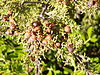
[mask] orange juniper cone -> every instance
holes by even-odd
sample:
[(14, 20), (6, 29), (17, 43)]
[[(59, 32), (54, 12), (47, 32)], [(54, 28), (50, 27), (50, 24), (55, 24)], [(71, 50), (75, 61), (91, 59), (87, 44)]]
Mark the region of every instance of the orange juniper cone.
[(45, 44), (49, 43), (48, 42), (48, 40), (47, 39), (43, 39), (42, 43)]
[(57, 42), (53, 45), (56, 47), (60, 47), (62, 45), (58, 42)]
[(75, 50), (71, 47), (67, 47), (68, 51), (71, 53)]
[(38, 32), (42, 29), (40, 27), (36, 27), (33, 29), (34, 32)]
[(96, 6), (100, 5), (98, 4), (100, 3), (96, 0), (89, 0), (88, 2), (88, 6), (90, 6), (90, 7), (95, 5)]
[(54, 27), (56, 25), (54, 23), (50, 23), (49, 25), (50, 27)]
[(71, 31), (71, 30), (70, 26), (66, 26), (65, 25), (64, 30), (66, 33), (70, 33)]
[(4, 21), (8, 21), (8, 17), (9, 18), (6, 14), (5, 17), (4, 15), (2, 20)]
[(30, 48), (32, 51), (34, 49), (34, 45), (31, 45)]
[(36, 21), (31, 24), (35, 27), (36, 27), (42, 24), (41, 23), (40, 21)]
[(47, 27), (48, 26), (51, 24), (46, 20), (45, 19), (44, 23)]
[(25, 38), (26, 39), (30, 37), (31, 37), (31, 33), (30, 32), (26, 32), (24, 36)]
[(51, 29), (49, 28), (47, 28), (46, 31), (47, 33), (51, 33)]
[(36, 40), (36, 36), (32, 35), (28, 40), (28, 43), (32, 42)]
[(30, 38), (30, 41), (32, 41), (36, 40), (36, 35), (33, 34)]
[(15, 19), (13, 17), (12, 19), (11, 17), (10, 22), (15, 23)]
[(66, 1), (62, 1), (62, 2), (65, 6), (67, 3)]
[(30, 55), (31, 56), (27, 56), (33, 61), (35, 61), (35, 58)]
[(50, 34), (48, 35), (47, 35), (45, 39), (50, 40), (52, 40), (52, 35)]
[(10, 22), (10, 25), (15, 25), (15, 23), (14, 22)]
[(13, 32), (12, 31), (8, 29), (5, 33), (8, 35), (13, 35)]
[(41, 25), (41, 21), (35, 21), (39, 24), (37, 25)]
[(12, 29), (12, 30), (16, 28), (16, 26), (12, 25), (11, 24), (10, 29)]
[(35, 22), (32, 24), (34, 27), (38, 26), (38, 24), (39, 23)]
[(42, 39), (42, 35), (39, 35), (37, 38), (38, 41), (41, 41)]
[(68, 51), (71, 53), (74, 51), (73, 46), (73, 44), (69, 44), (67, 47)]
[(13, 11), (11, 10), (10, 11), (9, 9), (8, 14), (10, 17), (13, 13)]
[(14, 23), (10, 22), (10, 29), (15, 29), (16, 27), (16, 25)]

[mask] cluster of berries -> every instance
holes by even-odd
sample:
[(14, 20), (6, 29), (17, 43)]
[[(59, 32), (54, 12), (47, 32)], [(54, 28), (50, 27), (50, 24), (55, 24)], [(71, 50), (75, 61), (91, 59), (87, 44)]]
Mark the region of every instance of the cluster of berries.
[[(53, 33), (54, 29), (52, 28), (56, 27), (56, 24), (48, 22), (46, 19), (43, 23), (43, 24), (39, 21), (37, 21), (33, 22), (31, 27), (29, 27), (27, 31), (26, 31), (24, 35), (24, 39), (27, 40), (28, 43), (34, 42), (35, 40), (36, 44), (38, 40), (39, 41), (44, 45), (47, 45), (51, 40), (52, 42), (54, 35), (53, 37)], [(64, 31), (66, 34), (71, 33), (71, 27), (68, 25), (67, 24), (64, 28)], [(53, 43), (55, 44), (52, 45), (52, 47), (60, 48), (61, 46), (61, 42), (57, 41)], [(68, 44), (67, 49), (68, 47), (69, 52), (72, 52), (73, 51), (72, 44)], [(47, 27), (45, 29), (42, 27)]]

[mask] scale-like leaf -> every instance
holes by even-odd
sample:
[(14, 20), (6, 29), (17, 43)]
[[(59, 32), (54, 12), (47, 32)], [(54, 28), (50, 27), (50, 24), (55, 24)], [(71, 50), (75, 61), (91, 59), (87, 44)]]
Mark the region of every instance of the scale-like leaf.
[(89, 27), (87, 31), (88, 37), (91, 38), (93, 29), (93, 27)]

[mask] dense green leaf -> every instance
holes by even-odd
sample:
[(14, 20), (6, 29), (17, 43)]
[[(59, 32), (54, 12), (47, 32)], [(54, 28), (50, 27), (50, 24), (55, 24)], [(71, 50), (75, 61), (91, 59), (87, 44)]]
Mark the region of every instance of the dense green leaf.
[(92, 30), (93, 32), (93, 27), (89, 27), (87, 31), (88, 36), (90, 39), (93, 33)]

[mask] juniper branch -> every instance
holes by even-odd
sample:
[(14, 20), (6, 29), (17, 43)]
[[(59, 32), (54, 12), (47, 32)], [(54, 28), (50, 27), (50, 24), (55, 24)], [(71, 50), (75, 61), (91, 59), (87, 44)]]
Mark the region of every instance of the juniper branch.
[(44, 16), (45, 12), (47, 9), (49, 5), (49, 2), (52, 0), (46, 0), (48, 1), (46, 5), (45, 3), (45, 6), (44, 6), (40, 15), (41, 18), (45, 19)]
[(44, 17), (43, 14), (44, 16), (46, 9), (47, 11), (47, 7), (50, 5), (46, 4), (44, 5), (46, 6), (44, 6), (40, 15), (40, 17), (44, 19)]
[(42, 1), (32, 2), (28, 1), (24, 1), (23, 4), (28, 3), (32, 3), (41, 4), (45, 4), (41, 2)]

